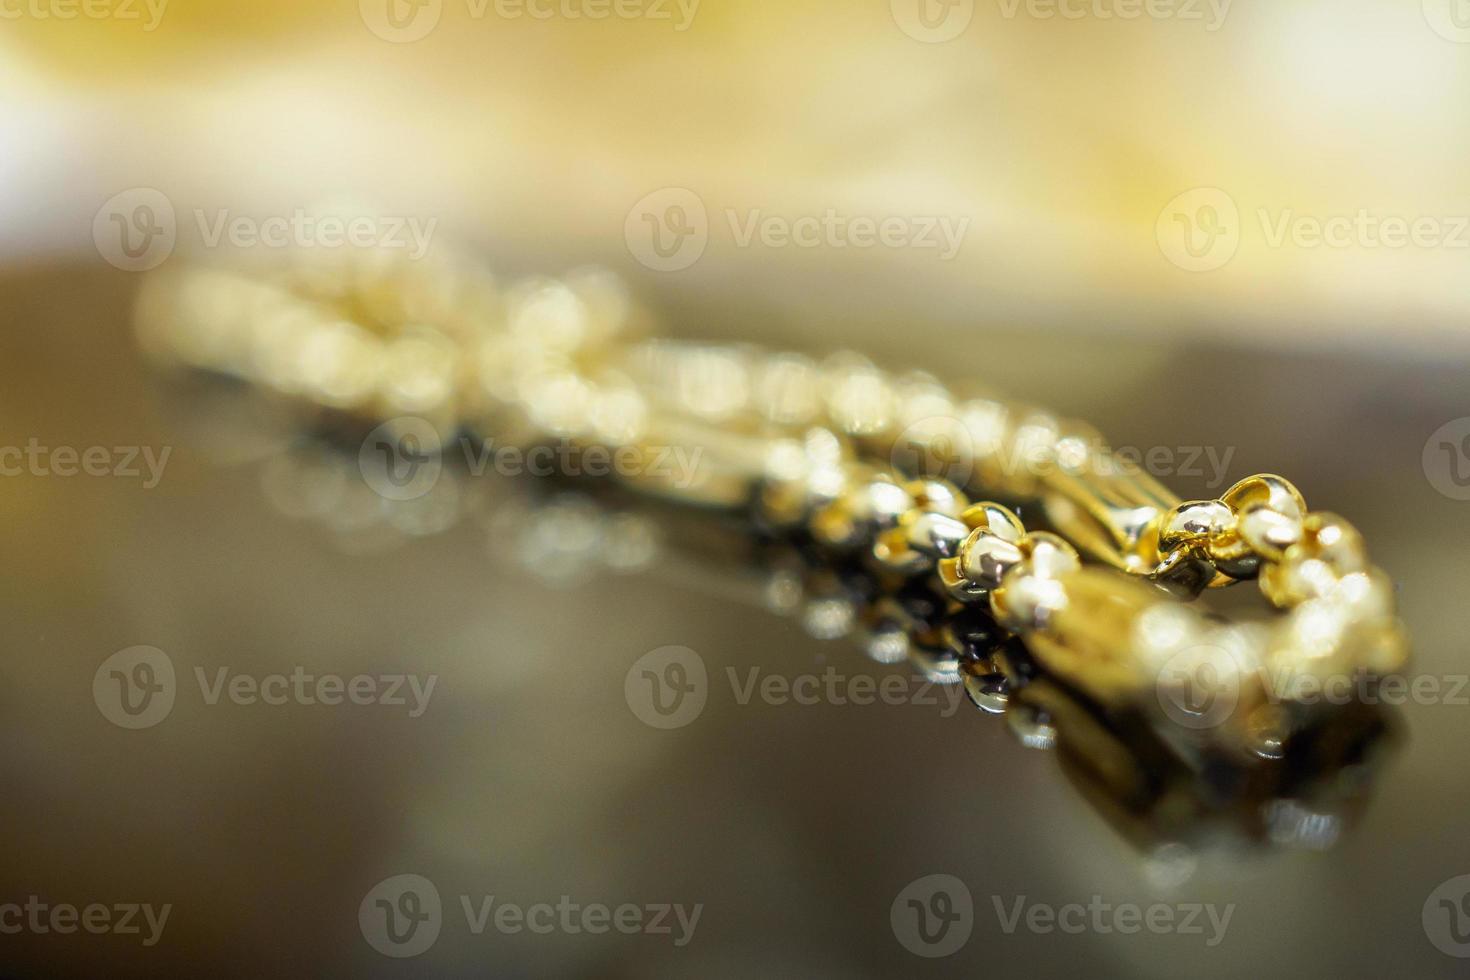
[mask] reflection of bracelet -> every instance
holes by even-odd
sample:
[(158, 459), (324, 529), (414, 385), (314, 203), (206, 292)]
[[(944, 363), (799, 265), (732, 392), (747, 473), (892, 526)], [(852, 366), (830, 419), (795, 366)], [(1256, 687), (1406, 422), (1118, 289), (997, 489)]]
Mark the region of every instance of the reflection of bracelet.
[[(1358, 532), (1332, 514), (1309, 513), (1294, 486), (1276, 476), (1248, 477), (1216, 501), (1180, 502), (1150, 477), (1123, 466), (1086, 427), (987, 398), (961, 401), (928, 375), (891, 376), (848, 354), (817, 364), (798, 356), (639, 339), (642, 317), (613, 278), (592, 272), (501, 287), (473, 265), (455, 260), (413, 261), (370, 250), (305, 257), (281, 274), (256, 277), (210, 271), (165, 271), (149, 279), (139, 299), (140, 341), (159, 359), (243, 377), (311, 409), (372, 421), (427, 420), (445, 434), (462, 427), (524, 445), (546, 437), (640, 453), (650, 465), (630, 482), (695, 502), (741, 504), (754, 500), (760, 517), (777, 526), (804, 529), (831, 551), (866, 554), (895, 581), (936, 576), (950, 602), (986, 605), (1002, 625), (1020, 634), (1041, 664), (1105, 704), (1157, 697), (1192, 727), (1219, 727), (1250, 750), (1272, 755), (1300, 722), (1296, 695), (1341, 675), (1386, 673), (1401, 667), (1407, 648), (1386, 576), (1368, 564)], [(1254, 577), (1283, 616), (1273, 624), (1217, 623), (1168, 599)], [(994, 502), (971, 503), (969, 489), (1010, 500), (1040, 500), (1055, 532), (1026, 529), (1011, 510)], [(673, 481), (650, 464), (669, 447), (681, 447), (700, 463), (688, 479)], [(1107, 567), (1083, 567), (1078, 549)]]

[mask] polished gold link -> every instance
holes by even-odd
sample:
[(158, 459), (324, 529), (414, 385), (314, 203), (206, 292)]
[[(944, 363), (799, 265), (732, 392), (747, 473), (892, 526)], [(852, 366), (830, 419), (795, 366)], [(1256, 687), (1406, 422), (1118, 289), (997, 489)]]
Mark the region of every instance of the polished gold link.
[(1096, 450), (1082, 468), (1060, 467), (1047, 477), (1043, 503), (1049, 521), (1085, 553), (1116, 568), (1137, 575), (1154, 574), (1161, 560), (1158, 543), (1159, 516), (1178, 505), (1179, 499), (1141, 469), (1127, 465), (1104, 450)]
[(1080, 559), (1075, 549), (1065, 540), (1050, 532), (1038, 531), (1027, 535), (1021, 542), (1022, 561), (1005, 573), (998, 587), (991, 592), (990, 601), (992, 613), (1001, 624), (1016, 632), (1028, 633), (1047, 629), (1055, 615), (1068, 604), (1069, 598), (1062, 580), (1067, 575), (1081, 568)]

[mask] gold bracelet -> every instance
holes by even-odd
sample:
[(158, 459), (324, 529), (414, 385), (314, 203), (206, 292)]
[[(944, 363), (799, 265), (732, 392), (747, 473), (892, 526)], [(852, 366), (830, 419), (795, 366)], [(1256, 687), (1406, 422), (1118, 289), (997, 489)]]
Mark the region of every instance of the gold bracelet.
[[(1023, 640), (1043, 667), (1103, 704), (1158, 702), (1176, 721), (1214, 733), (1248, 753), (1271, 757), (1316, 714), (1300, 695), (1340, 675), (1378, 676), (1402, 668), (1408, 647), (1387, 576), (1368, 562), (1360, 534), (1338, 516), (1308, 510), (1294, 486), (1273, 474), (1248, 477), (1214, 501), (1183, 501), (1112, 453), (1089, 427), (989, 396), (962, 400), (927, 374), (890, 375), (852, 354), (815, 362), (796, 355), (644, 339), (648, 322), (615, 279), (600, 271), (501, 286), (474, 263), (451, 257), (411, 262), (386, 249), (297, 256), (286, 268), (263, 273), (167, 268), (147, 279), (137, 306), (140, 342), (158, 361), (242, 377), (306, 412), (372, 423), (426, 420), (446, 437), (462, 428), (522, 444), (553, 438), (653, 457), (673, 445), (699, 454), (699, 472), (681, 484), (645, 475), (629, 482), (693, 503), (754, 507), (761, 520), (784, 529), (799, 529), (833, 552), (864, 555), (894, 581), (931, 577), (954, 605), (980, 605)], [(1280, 615), (1271, 623), (1221, 622), (1173, 600), (1253, 578)], [(1051, 530), (1026, 528), (1011, 508), (970, 494), (1041, 505)], [(1204, 674), (1226, 698), (1196, 703), (1190, 688)], [(935, 668), (960, 681), (963, 664), (958, 660)]]
[[(999, 622), (1022, 635), (1044, 666), (1108, 703), (1159, 695), (1175, 705), (1188, 703), (1187, 688), (1204, 672), (1229, 696), (1195, 722), (1211, 728), (1226, 714), (1237, 724), (1230, 734), (1260, 753), (1273, 753), (1301, 722), (1283, 709), (1335, 678), (1363, 674), (1371, 678), (1403, 668), (1408, 646), (1387, 576), (1368, 562), (1361, 535), (1339, 516), (1309, 511), (1297, 489), (1279, 475), (1257, 475), (1238, 482), (1216, 501), (1184, 501), (1111, 454), (1088, 427), (990, 397), (959, 402), (927, 375), (893, 378), (847, 355), (826, 370), (788, 355), (761, 355), (741, 347), (714, 351), (661, 342), (640, 354), (643, 376), (656, 391), (690, 391), (692, 378), (733, 374), (723, 386), (755, 393), (772, 391), (762, 376), (806, 374), (802, 386), (824, 395), (805, 405), (796, 423), (815, 426), (799, 447), (791, 440), (767, 457), (782, 460), (762, 473), (760, 502), (767, 517), (784, 524), (801, 523), (829, 548), (868, 548), (876, 561), (902, 574), (934, 574), (957, 602), (986, 602)], [(1220, 623), (1166, 600), (1253, 579), (1281, 615), (1274, 624)], [(897, 472), (897, 460), (910, 457), (953, 471), (957, 459), (982, 492), (1041, 503), (1054, 532), (1027, 530), (1012, 510), (990, 500), (969, 505), (964, 493), (947, 480)], [(744, 412), (778, 422), (795, 398), (755, 394)], [(1096, 561), (1162, 588), (1153, 589), (1081, 563), (1078, 548)], [(889, 466), (866, 463), (865, 459), (888, 457)]]

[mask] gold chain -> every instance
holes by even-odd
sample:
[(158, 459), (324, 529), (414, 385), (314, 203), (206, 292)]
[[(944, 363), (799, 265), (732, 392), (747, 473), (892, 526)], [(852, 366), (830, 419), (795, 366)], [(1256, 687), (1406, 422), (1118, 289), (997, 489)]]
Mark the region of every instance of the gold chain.
[[(167, 269), (148, 278), (138, 300), (139, 341), (160, 362), (242, 377), (308, 411), (372, 421), (425, 418), (447, 434), (462, 427), (524, 444), (550, 438), (629, 452), (649, 460), (671, 445), (699, 452), (698, 474), (680, 484), (648, 475), (630, 479), (639, 486), (702, 504), (755, 505), (759, 518), (782, 529), (800, 529), (834, 553), (865, 554), (895, 580), (934, 575), (953, 604), (983, 604), (1046, 668), (1104, 704), (1137, 702), (1209, 669), (1238, 703), (1226, 734), (1253, 752), (1271, 754), (1303, 720), (1295, 692), (1346, 674), (1382, 675), (1402, 668), (1408, 647), (1387, 575), (1369, 563), (1361, 535), (1339, 516), (1309, 510), (1295, 486), (1277, 475), (1249, 476), (1212, 501), (1184, 501), (1111, 451), (1090, 427), (987, 394), (964, 398), (926, 374), (893, 375), (850, 353), (820, 361), (750, 348), (643, 339), (648, 322), (613, 276), (592, 270), (503, 286), (473, 263), (449, 256), (411, 262), (392, 251), (372, 250), (299, 255), (283, 269), (254, 274), (206, 269)], [(1172, 600), (1254, 578), (1279, 616), (1265, 622), (1222, 621)], [(1052, 530), (1027, 529), (1013, 508), (971, 494), (1040, 506)]]

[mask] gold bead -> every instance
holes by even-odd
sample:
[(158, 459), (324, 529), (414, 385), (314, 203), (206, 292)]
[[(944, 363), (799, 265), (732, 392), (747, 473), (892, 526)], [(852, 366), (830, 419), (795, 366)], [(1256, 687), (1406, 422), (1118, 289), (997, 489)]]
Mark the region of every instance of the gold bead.
[(951, 596), (963, 602), (974, 602), (984, 597), (987, 592), (980, 584), (967, 579), (960, 569), (960, 562), (958, 558), (943, 558), (937, 564), (936, 569), (942, 585)]
[(1002, 585), (990, 593), (991, 610), (1001, 624), (1016, 632), (1027, 632), (1046, 629), (1053, 615), (1067, 604), (1067, 594), (1059, 581), (1030, 573), (1022, 566), (1011, 570), (1004, 579)]
[(991, 610), (1002, 624), (1016, 631), (1045, 629), (1052, 615), (1067, 604), (1066, 590), (1058, 579), (1081, 568), (1080, 558), (1070, 543), (1050, 532), (1041, 531), (1030, 534), (1020, 543), (1021, 561), (1004, 572), (999, 586), (990, 593)]
[(1227, 490), (1219, 499), (1239, 515), (1254, 506), (1264, 506), (1277, 513), (1300, 520), (1307, 514), (1307, 507), (1302, 496), (1295, 486), (1282, 477), (1272, 474), (1256, 474), (1240, 481)]
[(1271, 602), (1280, 608), (1288, 608), (1329, 593), (1343, 576), (1368, 570), (1366, 550), (1360, 534), (1342, 518), (1326, 513), (1312, 513), (1304, 520), (1302, 540), (1286, 549), (1280, 561), (1266, 566), (1262, 571), (1260, 581), (1262, 591)]
[(835, 548), (850, 548), (869, 538), (875, 538), (883, 532), (897, 527), (900, 518), (915, 505), (904, 487), (885, 475), (878, 474), (845, 490), (831, 503), (821, 508), (812, 519), (811, 531), (824, 543)]
[(970, 532), (962, 522), (943, 513), (914, 508), (902, 516), (898, 527), (882, 532), (874, 546), (874, 557), (887, 567), (905, 574), (916, 574), (928, 568), (931, 561), (956, 556)]
[(1057, 578), (1081, 567), (1080, 557), (1071, 543), (1051, 532), (1039, 531), (1030, 533), (1023, 541), (1021, 547), (1031, 572), (1046, 578)]
[(828, 417), (839, 430), (853, 437), (874, 436), (889, 429), (894, 421), (894, 392), (888, 377), (865, 359), (851, 354), (833, 356), (822, 367)]
[(1026, 535), (1026, 529), (1018, 517), (1010, 510), (1002, 505), (989, 501), (981, 501), (970, 506), (961, 513), (960, 518), (971, 530), (984, 530), (1012, 542), (1018, 542)]
[(998, 588), (1005, 575), (1025, 559), (1019, 542), (1010, 540), (987, 529), (974, 529), (962, 546), (958, 557), (960, 575), (984, 592)]
[(1279, 561), (1287, 549), (1299, 541), (1303, 532), (1302, 517), (1277, 511), (1265, 504), (1251, 504), (1238, 521), (1240, 537), (1257, 555), (1270, 561)]
[(1234, 530), (1236, 521), (1235, 514), (1229, 506), (1221, 501), (1205, 501), (1199, 500), (1180, 503), (1162, 516), (1159, 526), (1159, 549), (1164, 555), (1183, 548), (1206, 547), (1211, 542)]
[(963, 492), (946, 480), (935, 478), (929, 478), (909, 481), (904, 485), (915, 506), (925, 511), (936, 512), (952, 518), (959, 518), (969, 505), (968, 499)]

